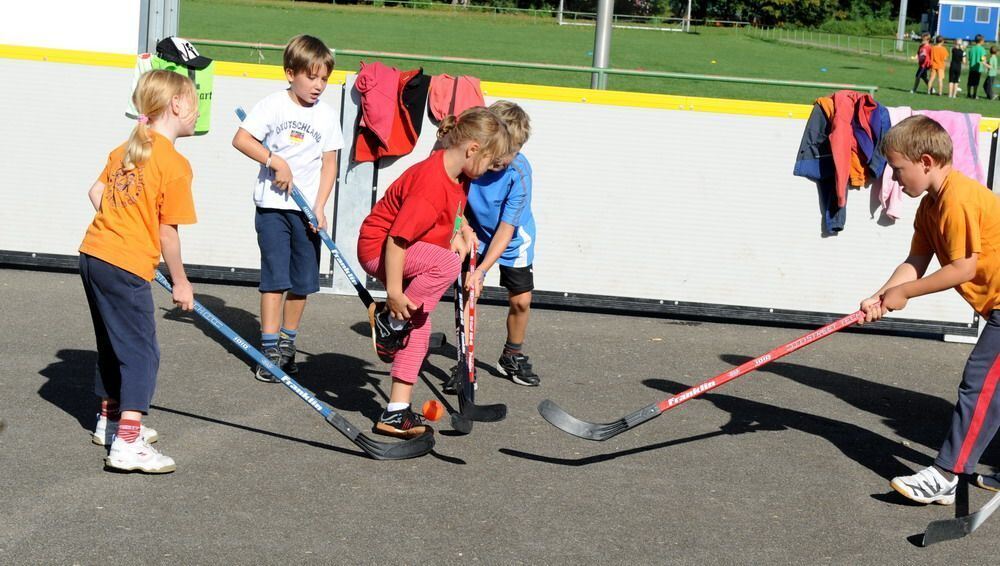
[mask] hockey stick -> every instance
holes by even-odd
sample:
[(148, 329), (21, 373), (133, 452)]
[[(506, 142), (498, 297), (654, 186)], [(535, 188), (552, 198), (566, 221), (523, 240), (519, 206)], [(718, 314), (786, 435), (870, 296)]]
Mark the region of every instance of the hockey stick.
[(943, 541), (958, 539), (968, 535), (975, 531), (1000, 505), (1000, 493), (996, 493), (985, 505), (975, 512), (965, 516), (949, 519), (934, 521), (927, 526), (922, 542), (924, 547)]
[(538, 411), (549, 423), (565, 432), (588, 440), (603, 441), (622, 433), (658, 416), (662, 413), (756, 369), (831, 334), (856, 323), (865, 317), (865, 313), (860, 310), (775, 349), (743, 364), (734, 369), (727, 371), (660, 402), (651, 404), (610, 423), (592, 423), (578, 419), (569, 414), (548, 398), (539, 404)]
[[(357, 428), (336, 412), (326, 403), (318, 399), (307, 389), (294, 380), (213, 314), (199, 302), (194, 301), (194, 311), (258, 363), (264, 367), (282, 383), (323, 416), (325, 420), (343, 434), (372, 458), (379, 460), (397, 460), (418, 457), (430, 452), (434, 446), (433, 430), (429, 426), (423, 435), (396, 443), (385, 443), (377, 441), (365, 435)], [(156, 281), (168, 291), (172, 293), (172, 286), (160, 271), (155, 272)]]
[[(344, 272), (356, 290), (359, 297), (368, 309), (374, 303), (374, 299), (353, 270), (343, 257), (332, 237), (324, 230), (319, 229), (318, 222), (314, 212), (297, 187), (293, 185), (290, 192), (292, 198), (307, 218), (309, 222), (316, 230), (323, 242), (333, 255), (334, 259)], [(247, 114), (242, 107), (237, 107), (235, 113), (242, 123), (245, 119)]]
[[(467, 334), (464, 316), (464, 304), (462, 278), (464, 274), (460, 273), (455, 285), (455, 313), (457, 362), (460, 369), (464, 364), (468, 369), (468, 378), (457, 388), (459, 411), (451, 415), (453, 428), (458, 432), (465, 434), (471, 432), (473, 422), (497, 422), (506, 418), (507, 408), (505, 404), (482, 405), (476, 405), (474, 401), (475, 381), (475, 369), (473, 352), (467, 340), (471, 340), (472, 334)], [(474, 325), (474, 303), (470, 302), (470, 326)], [(474, 260), (470, 257), (470, 265), (474, 265)]]

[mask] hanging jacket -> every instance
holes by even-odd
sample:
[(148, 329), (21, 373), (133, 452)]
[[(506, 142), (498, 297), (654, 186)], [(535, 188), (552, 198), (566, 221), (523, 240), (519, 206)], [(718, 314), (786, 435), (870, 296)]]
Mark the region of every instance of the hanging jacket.
[(918, 111), (914, 113), (924, 115), (936, 121), (947, 131), (953, 142), (953, 150), (952, 167), (958, 170), (967, 176), (985, 185), (985, 177), (979, 155), (978, 139), (981, 114), (968, 114), (950, 111)]
[(471, 76), (460, 76), (456, 78), (446, 74), (435, 75), (431, 80), (429, 92), (431, 114), (436, 121), (440, 121), (447, 115), (458, 115), (468, 108), (485, 105), (479, 79)]
[(395, 157), (405, 155), (412, 151), (419, 137), (424, 115), (430, 78), (423, 74), (422, 68), (400, 73), (397, 86), (397, 92), (389, 135), (385, 144), (368, 128), (359, 126), (354, 151), (354, 160), (358, 162), (368, 162), (375, 161), (383, 157)]
[[(833, 96), (834, 110), (830, 130), (830, 143), (836, 170), (836, 188), (838, 205), (842, 207), (846, 206), (848, 182), (850, 178), (851, 162), (851, 153), (858, 153), (858, 143), (854, 131), (854, 122), (859, 120), (859, 127), (870, 135), (870, 128), (867, 118), (873, 110), (876, 104), (870, 95), (847, 90), (837, 91)], [(863, 186), (865, 182), (862, 169), (862, 179), (851, 179), (851, 186)], [(863, 116), (862, 121), (857, 118)]]
[(835, 166), (830, 148), (828, 132), (829, 128), (828, 112), (832, 110), (832, 100), (828, 97), (816, 100), (807, 122), (800, 144), (793, 172), (794, 175), (806, 178), (815, 182), (818, 190), (821, 215), (822, 231), (825, 235), (841, 231), (846, 221), (846, 207), (838, 206), (835, 184)]
[(374, 134), (383, 145), (387, 144), (391, 133), (396, 107), (400, 70), (386, 66), (380, 62), (368, 64), (361, 62), (361, 69), (356, 77), (355, 87), (361, 96), (362, 119), (361, 124)]
[[(900, 185), (892, 179), (892, 169), (886, 166), (879, 180), (872, 190), (878, 190), (879, 200), (883, 208), (883, 212), (889, 217), (893, 219), (899, 219), (901, 210), (902, 192)], [(887, 108), (890, 123), (890, 127), (895, 125), (904, 119), (912, 115), (912, 109), (908, 107)]]

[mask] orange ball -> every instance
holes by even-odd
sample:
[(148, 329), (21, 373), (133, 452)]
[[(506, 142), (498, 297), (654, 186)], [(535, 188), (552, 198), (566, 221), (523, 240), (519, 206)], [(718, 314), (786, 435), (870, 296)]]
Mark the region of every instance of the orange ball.
[(438, 421), (445, 412), (443, 405), (439, 401), (431, 399), (425, 402), (422, 407), (422, 413), (425, 418), (430, 421)]

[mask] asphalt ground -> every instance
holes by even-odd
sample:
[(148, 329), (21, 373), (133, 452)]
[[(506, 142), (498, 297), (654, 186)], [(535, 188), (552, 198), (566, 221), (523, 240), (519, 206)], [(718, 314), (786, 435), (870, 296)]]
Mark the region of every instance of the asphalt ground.
[[(954, 516), (954, 507), (910, 505), (888, 487), (889, 478), (930, 464), (948, 423), (968, 346), (931, 339), (842, 331), (603, 443), (568, 436), (543, 421), (535, 407), (547, 397), (586, 421), (610, 421), (798, 337), (810, 330), (535, 309), (526, 349), (543, 381), (539, 388), (521, 387), (490, 373), (503, 341), (504, 307), (481, 305), (477, 349), (480, 355), (480, 403), (507, 402), (510, 416), (501, 423), (477, 423), (469, 436), (455, 436), (441, 420), (435, 451), (419, 459), (387, 462), (369, 459), (283, 385), (255, 382), (248, 363), (210, 325), (172, 309), (167, 294), (154, 285), (162, 357), (158, 390), (147, 423), (160, 431), (160, 449), (177, 460), (177, 472), (161, 476), (104, 472), (102, 448), (92, 445), (94, 336), (77, 274), (0, 269), (2, 357), (0, 417), (7, 423), (0, 440), (0, 564), (389, 564), (408, 563), (563, 564), (994, 564), (1000, 516), (964, 539), (922, 548), (916, 544), (929, 521)], [(372, 352), (364, 311), (355, 297), (319, 295), (310, 299), (300, 338), (300, 381), (359, 427), (369, 428), (386, 401), (387, 369)], [(195, 284), (196, 298), (241, 334), (252, 339), (257, 333), (258, 294), (253, 287)], [(435, 396), (455, 351), (448, 345), (430, 356), (414, 398), (418, 404)], [(433, 318), (436, 329), (452, 334), (452, 306), (444, 302)], [(991, 449), (980, 464), (987, 471), (1000, 464), (1000, 452)], [(969, 504), (975, 510), (990, 494), (972, 487)]]

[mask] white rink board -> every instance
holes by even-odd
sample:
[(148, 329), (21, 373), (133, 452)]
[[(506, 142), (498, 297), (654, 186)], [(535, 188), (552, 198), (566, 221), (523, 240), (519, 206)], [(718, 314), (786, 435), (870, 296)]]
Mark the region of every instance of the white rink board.
[(34, 0), (27, 2), (12, 0), (4, 0), (0, 5), (0, 44), (92, 51), (111, 53), (134, 53), (139, 43), (141, 2), (136, 0)]
[[(805, 120), (677, 110), (642, 108), (514, 98), (533, 118), (533, 136), (524, 149), (534, 168), (534, 211), (538, 227), (535, 269), (536, 288), (543, 291), (844, 314), (855, 309), (860, 298), (878, 287), (907, 252), (916, 200), (905, 203), (904, 218), (892, 226), (881, 226), (870, 213), (869, 190), (850, 193), (846, 230), (836, 237), (821, 238), (815, 185), (790, 173)], [(108, 151), (126, 138), (131, 124), (122, 114), (133, 71), (122, 68), (0, 59), (0, 71), (12, 84), (0, 92), (0, 113), (10, 135), (0, 136), (0, 151), (8, 176), (9, 205), (0, 209), (0, 250), (74, 255), (93, 212), (85, 193), (102, 167)], [(248, 108), (265, 95), (284, 86), (282, 81), (216, 76), (211, 134), (179, 140), (178, 149), (193, 162), (198, 225), (181, 228), (186, 263), (240, 269), (259, 268), (250, 192), (256, 166), (230, 146), (237, 123), (232, 111), (237, 104)], [(904, 318), (965, 324), (972, 321), (972, 310), (953, 292), (911, 301)], [(435, 140), (435, 127), (426, 119), (416, 151), (391, 163), (384, 162), (377, 179), (379, 194), (407, 167), (427, 155)], [(340, 110), (342, 85), (331, 84), (323, 100)], [(980, 133), (982, 161), (988, 164), (990, 135)], [(31, 85), (58, 83), (62, 88), (48, 91)], [(353, 261), (354, 246), (345, 246), (344, 253)], [(322, 273), (331, 272), (326, 253)], [(352, 123), (346, 125), (345, 138), (352, 137)], [(327, 216), (333, 218), (333, 198)]]
[[(871, 213), (870, 190), (850, 191), (846, 229), (835, 237), (821, 237), (817, 191), (813, 182), (791, 175), (805, 120), (515, 99), (531, 116), (533, 133), (523, 151), (533, 166), (533, 210), (538, 231), (534, 271), (537, 290), (819, 312), (851, 312), (861, 298), (878, 289), (908, 252), (917, 200), (906, 201), (901, 219), (890, 226), (878, 225), (879, 212)], [(905, 318), (969, 323), (974, 313), (956, 293), (944, 293), (910, 302)], [(435, 128), (425, 117), (424, 131), (415, 151), (378, 171), (379, 195), (408, 167), (427, 154), (433, 145)], [(989, 163), (990, 134), (980, 133), (981, 163)], [(496, 285), (499, 276), (492, 272), (486, 283)]]
[[(14, 204), (0, 208), (0, 250), (66, 255), (75, 255), (94, 212), (86, 193), (103, 168), (109, 152), (127, 139), (134, 122), (123, 116), (133, 75), (132, 69), (0, 59), (0, 71), (11, 80), (10, 88), (0, 89), (0, 118), (13, 135), (0, 136), (0, 151)], [(286, 87), (283, 81), (217, 76), (214, 85), (212, 119), (209, 135), (178, 139), (176, 147), (191, 163), (194, 173), (193, 188), (198, 224), (180, 227), (184, 263), (242, 269), (259, 269), (259, 256), (254, 225), (253, 183), (259, 168), (230, 145), (238, 123), (234, 110), (238, 104), (248, 108), (266, 95)], [(340, 85), (331, 85), (323, 100), (340, 112)], [(30, 87), (39, 84), (56, 84), (63, 84), (65, 89), (47, 90)], [(322, 253), (321, 273), (329, 272), (329, 256)], [(332, 197), (326, 212), (332, 216)], [(23, 92), (33, 92), (32, 98), (25, 98)]]

